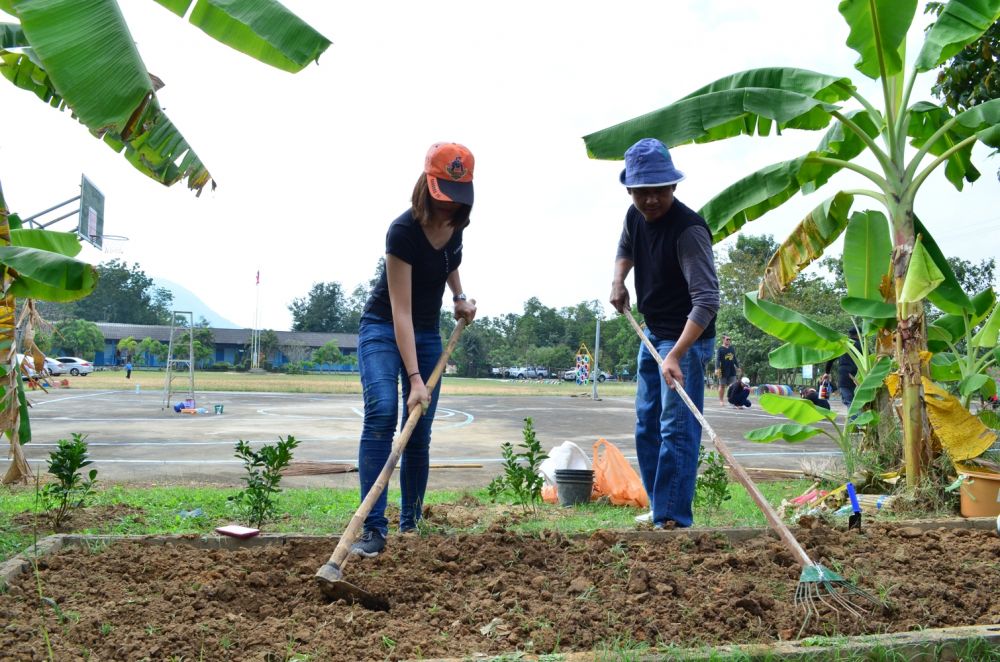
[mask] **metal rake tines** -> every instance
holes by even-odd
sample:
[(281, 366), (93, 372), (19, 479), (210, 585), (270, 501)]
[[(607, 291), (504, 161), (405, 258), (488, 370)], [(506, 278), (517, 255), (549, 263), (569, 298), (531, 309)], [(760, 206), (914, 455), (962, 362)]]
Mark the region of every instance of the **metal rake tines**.
[(818, 602), (835, 611), (845, 611), (857, 618), (862, 618), (865, 614), (883, 605), (876, 597), (855, 585), (838, 574), (818, 564), (814, 564), (803, 568), (795, 594), (794, 604), (806, 610), (807, 618), (818, 613)]

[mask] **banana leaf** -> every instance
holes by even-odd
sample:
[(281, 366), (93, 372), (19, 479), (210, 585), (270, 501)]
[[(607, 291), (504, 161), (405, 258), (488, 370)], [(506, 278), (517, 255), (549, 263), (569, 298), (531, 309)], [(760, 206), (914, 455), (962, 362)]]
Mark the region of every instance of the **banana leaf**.
[(748, 70), (725, 76), (681, 98), (686, 99), (698, 97), (709, 93), (744, 88), (767, 88), (791, 91), (806, 95), (827, 103), (837, 103), (848, 99), (855, 88), (850, 79), (792, 67), (768, 67)]
[(12, 48), (25, 47), (29, 45), (19, 24), (9, 23), (0, 23), (0, 48), (5, 50)]
[(826, 362), (838, 357), (843, 353), (842, 349), (822, 350), (806, 347), (790, 343), (786, 343), (768, 353), (768, 361), (771, 366), (780, 369), (789, 369)]
[(846, 351), (849, 341), (845, 335), (797, 312), (769, 301), (760, 300), (755, 292), (749, 292), (744, 295), (744, 315), (754, 326), (784, 342), (820, 350), (838, 351), (838, 355)]
[[(798, 192), (811, 193), (825, 184), (842, 168), (835, 164), (817, 163), (814, 158), (821, 157), (850, 161), (867, 148), (859, 135), (838, 121), (826, 133), (815, 151), (795, 159), (770, 165), (734, 183), (711, 199), (699, 212), (708, 223), (713, 233), (713, 242), (718, 242), (737, 231), (744, 225), (778, 207)], [(879, 129), (867, 112), (853, 111), (845, 115), (870, 137), (877, 137)]]
[(968, 128), (971, 132), (975, 133), (979, 141), (986, 145), (995, 149), (1000, 149), (1000, 99), (994, 99), (969, 109), (955, 116), (958, 125)]
[(937, 286), (928, 296), (929, 301), (946, 313), (959, 314), (964, 310), (972, 310), (972, 301), (964, 291), (946, 258), (918, 217), (914, 216), (914, 232), (920, 236), (924, 248), (944, 277), (944, 281)]
[[(853, 213), (845, 233), (842, 263), (847, 287), (848, 297), (883, 302), (880, 287), (884, 276), (889, 272), (891, 260), (892, 244), (888, 221), (884, 214), (878, 211), (867, 210)], [(895, 316), (894, 309), (890, 316)]]
[[(16, 296), (58, 301), (65, 301), (83, 297), (91, 292), (96, 284), (98, 276), (95, 267), (70, 257), (47, 251), (31, 248), (12, 246), (0, 246), (0, 264), (10, 268), (18, 273), (10, 287), (10, 292)], [(43, 296), (37, 296), (33, 286), (37, 286), (40, 294), (51, 294), (46, 288), (66, 292), (71, 298), (47, 299)]]
[(876, 422), (880, 419), (876, 411), (868, 410), (859, 414), (848, 420), (848, 425), (856, 429)]
[[(908, 111), (910, 119), (907, 129), (907, 134), (911, 139), (911, 145), (920, 149), (943, 126), (954, 118), (949, 110), (925, 101), (914, 104)], [(969, 144), (951, 155), (945, 165), (945, 178), (954, 185), (957, 190), (961, 191), (965, 181), (975, 182), (981, 174), (972, 163), (971, 156), (973, 145)], [(955, 124), (927, 148), (929, 153), (939, 156), (958, 143), (972, 135), (974, 131), (962, 125)]]
[(972, 339), (972, 344), (974, 347), (989, 348), (997, 346), (1000, 333), (1000, 305), (994, 305), (989, 316)]
[(28, 248), (34, 248), (60, 254), (69, 257), (75, 257), (82, 249), (78, 236), (73, 232), (59, 232), (41, 229), (11, 229), (10, 234), (11, 245)]
[(896, 318), (896, 308), (894, 304), (879, 300), (878, 301), (857, 297), (845, 297), (841, 299), (841, 308), (851, 316), (867, 318), (874, 320), (888, 320)]
[(871, 368), (857, 387), (847, 415), (849, 420), (858, 416), (864, 406), (874, 401), (878, 391), (882, 386), (892, 367), (892, 360), (888, 357), (881, 357)]
[(981, 36), (994, 23), (1000, 18), (1000, 0), (950, 0), (944, 7), (941, 13), (926, 34), (924, 43), (916, 59), (915, 66), (918, 71), (925, 72), (936, 68)]
[(822, 433), (821, 429), (809, 426), (786, 423), (759, 428), (749, 431), (744, 435), (746, 439), (759, 443), (768, 443), (780, 440), (791, 442), (801, 442)]
[(980, 390), (987, 382), (991, 382), (992, 378), (983, 374), (974, 374), (962, 379), (959, 384), (959, 391), (962, 396), (966, 397)]
[(902, 71), (903, 65), (902, 49), (906, 35), (915, 14), (917, 0), (895, 0), (883, 1), (861, 0), (841, 0), (839, 10), (850, 28), (847, 45), (860, 54), (855, 66), (861, 73), (873, 79), (891, 77)]
[[(190, 17), (190, 22), (218, 41), (234, 49), (272, 66), (293, 73), (300, 71), (318, 58), (332, 43), (278, 2), (271, 0), (197, 0)], [(160, 4), (183, 18), (191, 4), (191, 0), (155, 0)]]
[(47, 73), (81, 122), (92, 129), (108, 129), (124, 133), (133, 114), (153, 92), (153, 83), (143, 64), (117, 3), (113, 0), (35, 0), (17, 3), (17, 12), (24, 33)]
[(916, 303), (924, 300), (945, 278), (923, 246), (922, 239), (918, 234), (910, 259), (899, 299), (899, 303)]
[(621, 160), (627, 148), (642, 138), (657, 138), (669, 147), (690, 143), (703, 143), (744, 135), (769, 135), (773, 123), (780, 130), (787, 128), (814, 130), (826, 127), (831, 119), (830, 113), (838, 107), (796, 92), (770, 88), (741, 88), (707, 93), (696, 97), (683, 99), (663, 108), (626, 121), (583, 137), (590, 158)]
[(762, 408), (769, 413), (777, 415), (782, 415), (802, 425), (808, 425), (825, 420), (834, 420), (837, 415), (830, 410), (815, 405), (808, 400), (797, 397), (781, 396), (769, 393), (761, 395), (759, 401)]
[(929, 363), (929, 372), (932, 379), (939, 382), (944, 382), (959, 381), (962, 377), (961, 365), (957, 357), (950, 352), (937, 352), (933, 354)]
[(840, 191), (833, 197), (826, 200), (810, 212), (796, 227), (785, 241), (779, 247), (766, 265), (759, 291), (760, 296), (784, 291), (799, 273), (815, 260), (822, 256), (824, 252), (841, 234), (848, 225), (848, 217), (855, 196)]

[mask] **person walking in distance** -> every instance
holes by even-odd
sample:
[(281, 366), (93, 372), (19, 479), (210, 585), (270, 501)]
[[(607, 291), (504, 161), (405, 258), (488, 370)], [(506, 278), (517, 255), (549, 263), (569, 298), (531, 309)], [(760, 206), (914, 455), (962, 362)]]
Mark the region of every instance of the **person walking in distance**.
[(664, 359), (662, 370), (642, 342), (638, 355), (635, 438), (640, 474), (651, 503), (653, 527), (690, 527), (693, 522), (692, 506), (701, 440), (701, 426), (674, 389), (683, 388), (700, 411), (704, 403), (704, 367), (714, 354), (715, 317), (719, 307), (719, 288), (713, 257), (711, 234), (705, 220), (675, 197), (676, 186), (685, 176), (675, 168), (669, 151), (661, 141), (649, 138), (638, 141), (625, 152), (625, 167), (619, 178), (631, 197), (617, 249), (610, 301), (618, 313), (630, 309), (630, 296), (624, 280), (633, 272), (637, 306), (645, 321), (645, 333)]
[(724, 334), (721, 345), (718, 350), (716, 360), (716, 376), (719, 382), (719, 398), (720, 404), (725, 404), (727, 391), (728, 387), (735, 383), (739, 376), (738, 372), (742, 372), (729, 336)]
[[(413, 431), (401, 458), (400, 473), (401, 500), (399, 530), (404, 533), (415, 529), (420, 516), (429, 473), (429, 447), (440, 382), (430, 394), (425, 384), (443, 351), (439, 325), (445, 286), (450, 289), (455, 318), (473, 322), (477, 307), (465, 295), (459, 273), (462, 257), (464, 229), (468, 226), (474, 198), (473, 183), (474, 157), (467, 148), (456, 143), (434, 143), (426, 154), (424, 166), (411, 195), (411, 207), (391, 223), (386, 236), (384, 269), (366, 304), (361, 320), (357, 353), (364, 403), (364, 417), (359, 449), (359, 473), (362, 500), (368, 494), (390, 455), (394, 433), (400, 421), (398, 387), (402, 380), (403, 422), (415, 406), (426, 411)], [(389, 525), (385, 513), (387, 500), (384, 490), (365, 520), (363, 534), (350, 550), (353, 554), (374, 558), (385, 548)]]
[(131, 360), (128, 360), (125, 365), (126, 377), (126, 379), (130, 379), (132, 372), (133, 366)]

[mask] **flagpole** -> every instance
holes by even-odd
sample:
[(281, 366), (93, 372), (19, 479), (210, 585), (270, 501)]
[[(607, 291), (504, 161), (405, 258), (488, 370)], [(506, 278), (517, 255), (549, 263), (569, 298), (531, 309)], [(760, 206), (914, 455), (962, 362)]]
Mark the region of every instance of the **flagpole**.
[(260, 332), (259, 325), (260, 274), (258, 268), (256, 276), (256, 299), (254, 321), (254, 326), (252, 334), (252, 352), (251, 369), (259, 369)]

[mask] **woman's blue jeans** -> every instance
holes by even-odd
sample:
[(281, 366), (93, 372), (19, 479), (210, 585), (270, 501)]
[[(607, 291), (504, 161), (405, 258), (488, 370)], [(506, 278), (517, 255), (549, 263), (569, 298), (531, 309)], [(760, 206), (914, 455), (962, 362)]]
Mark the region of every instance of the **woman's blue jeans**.
[[(674, 521), (678, 527), (690, 527), (693, 522), (692, 503), (694, 498), (701, 438), (701, 426), (680, 397), (666, 385), (656, 360), (642, 343), (638, 357), (638, 386), (636, 400), (637, 421), (635, 434), (638, 462), (643, 483), (650, 500), (654, 524)], [(697, 340), (680, 361), (686, 392), (699, 411), (704, 411), (704, 365), (714, 356), (714, 338)], [(659, 339), (647, 329), (646, 334), (664, 358), (677, 341)]]
[[(362, 500), (368, 494), (390, 455), (394, 434), (400, 421), (399, 413), (400, 401), (398, 387), (402, 377), (402, 420), (404, 425), (409, 413), (405, 404), (411, 389), (396, 342), (392, 323), (367, 317), (361, 320), (358, 348), (358, 359), (364, 402), (364, 418), (359, 451), (359, 470)], [(431, 395), (430, 408), (417, 424), (402, 455), (400, 470), (401, 501), (400, 530), (413, 529), (421, 516), (421, 509), (428, 479), (431, 430), (440, 388), (440, 381)], [(429, 378), (442, 352), (440, 333), (436, 330), (415, 330), (416, 349), (420, 373), (425, 380)], [(364, 530), (376, 530), (384, 536), (388, 533), (388, 521), (385, 515), (387, 498), (384, 490), (364, 522)]]

